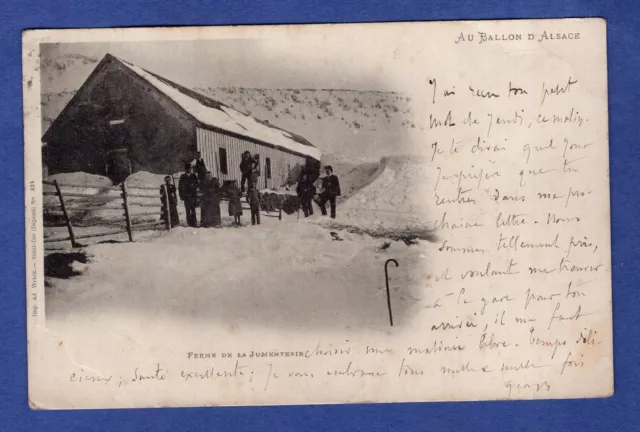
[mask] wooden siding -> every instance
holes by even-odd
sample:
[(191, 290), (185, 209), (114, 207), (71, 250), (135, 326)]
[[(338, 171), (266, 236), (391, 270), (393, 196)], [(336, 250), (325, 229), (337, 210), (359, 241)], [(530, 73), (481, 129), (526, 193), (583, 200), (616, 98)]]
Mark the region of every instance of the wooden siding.
[[(260, 176), (258, 180), (258, 189), (273, 188), (285, 185), (291, 175), (293, 182), (298, 181), (295, 173), (299, 172), (300, 167), (305, 166), (305, 158), (279, 150), (207, 129), (197, 127), (197, 148), (201, 153), (209, 170), (211, 171), (213, 176), (218, 178), (221, 182), (225, 180), (237, 180), (240, 184), (241, 176), (239, 167), (243, 151), (248, 151), (253, 155), (260, 154)], [(221, 173), (219, 156), (219, 148), (226, 149), (228, 174)], [(271, 178), (267, 178), (266, 159), (270, 158)]]

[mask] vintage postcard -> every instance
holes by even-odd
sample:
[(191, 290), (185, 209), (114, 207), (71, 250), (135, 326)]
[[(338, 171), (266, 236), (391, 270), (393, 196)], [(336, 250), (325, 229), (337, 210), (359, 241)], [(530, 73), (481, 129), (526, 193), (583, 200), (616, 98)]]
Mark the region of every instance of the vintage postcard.
[(23, 38), (29, 397), (33, 409), (65, 409), (579, 398), (612, 396), (613, 384), (606, 27), (602, 19), (543, 20), (25, 31)]

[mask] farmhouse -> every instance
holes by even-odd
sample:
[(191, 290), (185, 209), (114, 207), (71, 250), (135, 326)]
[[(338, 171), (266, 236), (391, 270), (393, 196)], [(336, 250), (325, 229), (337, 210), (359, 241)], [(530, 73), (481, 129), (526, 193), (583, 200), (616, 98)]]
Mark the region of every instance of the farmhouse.
[(49, 174), (80, 171), (109, 176), (115, 183), (123, 180), (131, 173), (142, 170), (160, 174), (170, 174), (182, 171), (185, 163), (194, 159), (197, 151), (201, 152), (209, 170), (222, 181), (240, 178), (239, 164), (244, 151), (259, 155), (260, 169), (258, 188), (271, 188), (283, 185), (304, 164), (318, 168), (322, 152), (303, 137), (252, 117), (224, 104), (168, 80), (107, 53), (43, 136), (43, 163), (47, 166)]

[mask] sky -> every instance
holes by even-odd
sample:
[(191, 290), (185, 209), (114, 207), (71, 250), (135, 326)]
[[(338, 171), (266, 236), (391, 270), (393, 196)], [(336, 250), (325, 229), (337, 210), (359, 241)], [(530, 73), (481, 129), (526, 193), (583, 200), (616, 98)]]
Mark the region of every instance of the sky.
[[(223, 87), (228, 86), (266, 88), (321, 88), (390, 91), (394, 87), (382, 81), (379, 72), (367, 67), (365, 63), (333, 43), (331, 52), (320, 49), (305, 49), (305, 44), (293, 42), (287, 45), (256, 39), (225, 39), (204, 41), (122, 42), (110, 43), (68, 43), (44, 44), (41, 48), (41, 59), (53, 59), (80, 54), (100, 60), (105, 54), (109, 53), (188, 87)], [(83, 82), (96, 64), (82, 68), (75, 73), (86, 76), (62, 76), (47, 85), (43, 92), (55, 92), (71, 88)]]

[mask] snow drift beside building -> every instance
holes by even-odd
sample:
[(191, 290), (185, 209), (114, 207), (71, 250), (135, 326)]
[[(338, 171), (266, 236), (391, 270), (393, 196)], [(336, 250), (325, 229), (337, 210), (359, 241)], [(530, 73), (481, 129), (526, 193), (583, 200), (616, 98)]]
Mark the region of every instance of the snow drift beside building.
[(320, 223), (339, 228), (343, 227), (356, 232), (366, 232), (374, 236), (394, 238), (415, 237), (428, 239), (433, 236), (429, 224), (430, 208), (426, 198), (432, 195), (427, 192), (434, 183), (433, 169), (427, 158), (408, 156), (390, 156), (381, 159), (379, 168), (372, 176), (372, 181), (338, 206), (337, 219), (330, 221), (323, 219), (317, 219)]

